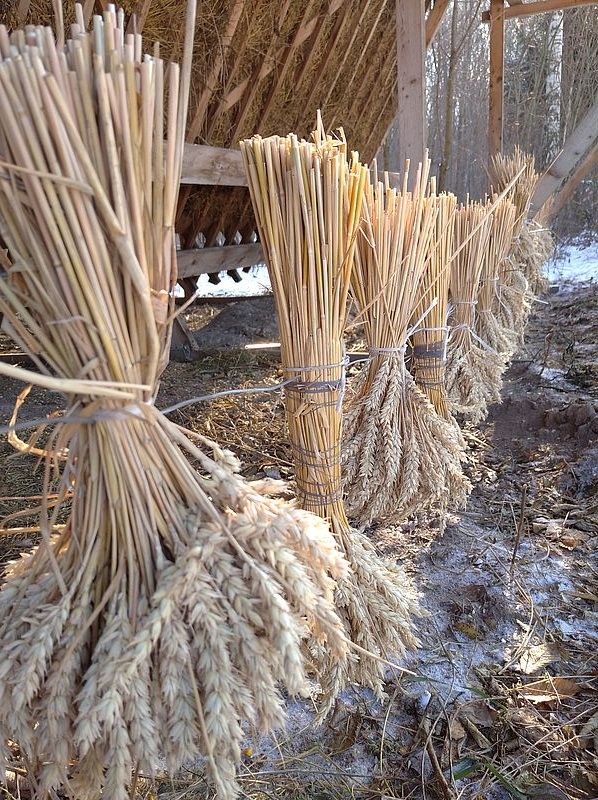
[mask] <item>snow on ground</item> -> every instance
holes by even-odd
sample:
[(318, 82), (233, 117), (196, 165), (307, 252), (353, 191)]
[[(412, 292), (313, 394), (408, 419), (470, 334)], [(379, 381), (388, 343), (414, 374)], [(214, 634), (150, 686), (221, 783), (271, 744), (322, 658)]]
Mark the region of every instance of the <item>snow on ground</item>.
[(547, 263), (547, 273), (551, 283), (570, 283), (589, 282), (598, 280), (598, 241), (586, 246), (575, 243), (558, 247), (554, 258)]

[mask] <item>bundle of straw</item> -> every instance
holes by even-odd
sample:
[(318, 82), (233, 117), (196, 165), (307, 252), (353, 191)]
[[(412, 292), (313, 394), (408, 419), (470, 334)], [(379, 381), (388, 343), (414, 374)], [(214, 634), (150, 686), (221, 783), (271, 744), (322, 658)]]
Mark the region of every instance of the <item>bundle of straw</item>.
[(535, 170), (535, 161), (533, 155), (524, 153), (517, 145), (509, 156), (498, 153), (491, 156), (488, 170), (491, 189), (499, 194), (506, 190), (508, 199), (514, 204), (516, 210), (513, 233), (514, 238), (519, 236), (524, 222), (528, 214), (529, 208), (539, 177)]
[[(453, 419), (447, 397), (444, 377), (446, 360), (448, 329), (447, 321), (450, 272), (454, 246), (454, 219), (457, 203), (456, 197), (451, 194), (444, 194), (435, 198), (438, 211), (435, 235), (432, 242), (431, 250), (422, 279), (420, 293), (420, 300), (413, 315), (413, 323), (424, 317), (424, 321), (413, 331), (410, 370), (418, 385), (427, 396), (439, 415), (448, 420)], [(429, 308), (431, 297), (437, 301), (434, 306)]]
[(457, 209), (455, 220), (455, 251), (451, 266), (449, 324), (450, 328), (446, 372), (446, 385), (453, 412), (464, 415), (473, 422), (478, 422), (486, 416), (488, 403), (499, 401), (504, 365), (502, 357), (475, 334), (476, 310), (481, 273), (488, 244), (492, 221), (488, 208), (479, 203), (469, 202)]
[[(235, 765), (240, 756), (241, 722), (248, 718), (264, 729), (281, 723), (284, 715), (279, 681), (292, 693), (309, 690), (304, 652), (307, 637), (343, 664), (347, 643), (333, 603), (334, 577), (342, 578), (347, 568), (326, 525), (316, 516), (260, 496), (233, 472), (237, 465), (231, 454), (173, 424), (152, 405), (171, 332), (175, 267), (174, 221), (185, 121), (195, 7), (188, 6), (183, 80), (177, 66), (141, 55), (141, 38), (125, 35), (123, 14), (107, 11), (86, 34), (79, 5), (71, 40), (58, 48), (49, 29), (29, 28), (10, 36), (0, 27), (0, 221), (13, 263), (0, 277), (0, 307), (16, 341), (36, 360), (40, 374), (2, 365), (2, 372), (64, 393), (68, 406), (46, 443), (45, 491), (39, 514), (42, 544), (8, 569), (0, 594), (0, 737), (17, 742), (31, 766), (37, 797), (61, 786), (70, 797), (123, 799), (133, 796), (132, 773), (153, 774), (163, 754), (170, 770), (202, 751), (220, 800), (236, 797)], [(55, 484), (56, 499), (47, 499)]]
[[(527, 319), (526, 306), (529, 311), (530, 299), (524, 295), (530, 294), (534, 296), (546, 291), (548, 282), (542, 268), (552, 252), (552, 238), (549, 231), (542, 225), (528, 218), (529, 208), (539, 179), (533, 155), (525, 153), (517, 146), (511, 155), (505, 156), (498, 154), (491, 158), (489, 168), (489, 176), (491, 184), (495, 191), (501, 192), (507, 188), (507, 196), (516, 206), (516, 216), (513, 228), (513, 238), (511, 251), (512, 263), (511, 269), (504, 275), (507, 288), (514, 286), (512, 302), (517, 304), (517, 292), (526, 292), (518, 298), (522, 308), (521, 313), (514, 312), (516, 323), (522, 331)], [(527, 283), (523, 291), (523, 282), (518, 272), (522, 273)]]
[(320, 116), (312, 141), (299, 141), (295, 135), (263, 139), (259, 136), (240, 142), (252, 199), (272, 284), (280, 329), (283, 370), (288, 382), (284, 401), (290, 436), (299, 504), (327, 519), (352, 570), (349, 576), (338, 581), (337, 604), (349, 637), (360, 648), (361, 658), (351, 664), (348, 672), (332, 662), (323, 690), (323, 710), (328, 709), (335, 690), (348, 681), (367, 685), (382, 694), (384, 667), (372, 654), (400, 655), (415, 642), (410, 627), (415, 604), (405, 585), (405, 576), (396, 566), (380, 559), (366, 537), (349, 527), (342, 501), (340, 458), (345, 362), (343, 340), (353, 253), (367, 173), (354, 152), (348, 165), (345, 139), (325, 135)]
[[(356, 263), (351, 286), (353, 295), (364, 322), (365, 336), (371, 360), (360, 375), (346, 413), (343, 455), (348, 515), (364, 525), (378, 519), (404, 519), (411, 514), (436, 504), (443, 510), (452, 494), (459, 500), (464, 499), (467, 483), (461, 471), (463, 444), (457, 427), (439, 415), (406, 368), (405, 357), (414, 311), (420, 304), (421, 286), (436, 230), (439, 206), (437, 196), (425, 196), (429, 165), (428, 161), (418, 172), (413, 193), (407, 191), (408, 170), (400, 193), (380, 182), (368, 185), (364, 207), (364, 233), (358, 240)], [(425, 291), (424, 309), (415, 324), (428, 326), (428, 315), (436, 304), (436, 297)]]
[(508, 199), (495, 200), (488, 207), (491, 214), (491, 224), (487, 246), (485, 250), (481, 270), (475, 322), (476, 335), (501, 357), (506, 365), (515, 350), (517, 337), (512, 328), (505, 326), (500, 314), (502, 300), (501, 293), (501, 278), (502, 270), (511, 250), (513, 226), (515, 221), (516, 209), (513, 203)]

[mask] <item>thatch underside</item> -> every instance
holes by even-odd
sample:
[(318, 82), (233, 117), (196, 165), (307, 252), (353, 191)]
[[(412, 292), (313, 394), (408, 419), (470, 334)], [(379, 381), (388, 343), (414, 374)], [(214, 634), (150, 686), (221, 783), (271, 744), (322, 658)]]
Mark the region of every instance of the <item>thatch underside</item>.
[[(394, 115), (396, 104), (396, 67), (395, 4), (380, 0), (364, 0), (360, 3), (347, 0), (202, 0), (198, 5), (193, 87), (189, 112), (188, 141), (223, 147), (237, 147), (239, 140), (258, 133), (264, 136), (294, 132), (306, 138), (314, 126), (317, 108), (321, 108), (327, 128), (344, 128), (350, 148), (357, 150), (365, 163), (372, 159)], [(209, 246), (221, 231), (229, 244), (238, 230), (245, 240), (255, 227), (247, 189), (188, 187), (182, 190), (179, 226), (183, 247), (191, 247), (201, 231)], [(177, 0), (123, 0), (118, 4), (128, 14), (137, 13), (137, 29), (142, 28), (146, 50), (159, 40), (163, 57), (180, 61), (185, 3)], [(22, 0), (2, 19), (10, 25), (53, 24), (52, 0)], [(85, 0), (84, 7), (87, 14), (101, 10), (101, 1)], [(74, 1), (64, 2), (66, 25), (73, 19)]]

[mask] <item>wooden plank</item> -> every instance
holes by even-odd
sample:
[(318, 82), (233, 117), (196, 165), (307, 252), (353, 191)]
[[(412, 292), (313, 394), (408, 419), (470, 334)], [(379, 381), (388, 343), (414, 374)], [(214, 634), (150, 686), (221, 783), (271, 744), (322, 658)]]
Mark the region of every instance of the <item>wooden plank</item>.
[[(583, 159), (578, 166), (562, 186), (553, 197), (552, 201), (549, 205), (546, 217), (549, 222), (555, 219), (558, 214), (580, 184), (585, 179), (588, 174), (598, 166), (598, 141)], [(543, 211), (539, 208), (538, 215)]]
[(448, 8), (450, 0), (436, 0), (426, 20), (425, 27), (425, 35), (426, 47), (430, 46), (438, 30), (447, 8)]
[(398, 81), (397, 85), (398, 95), (398, 165), (404, 165), (406, 159), (410, 159), (413, 165), (423, 161), (426, 144), (425, 121), (425, 28), (424, 5), (420, 2), (404, 2), (404, 0), (396, 0), (396, 36)]
[(261, 244), (256, 243), (252, 244), (232, 245), (220, 247), (211, 247), (177, 251), (177, 278), (196, 277), (203, 274), (252, 266), (256, 264), (264, 263), (264, 252)]
[(578, 164), (585, 154), (598, 140), (598, 100), (580, 122), (564, 143), (563, 148), (543, 175), (539, 181), (530, 206), (530, 216), (534, 216), (548, 200), (558, 190)]
[[(539, 13), (558, 11), (589, 5), (597, 5), (596, 0), (537, 0), (537, 2), (519, 3), (511, 4), (503, 10), (505, 19), (509, 19), (532, 15)], [(482, 13), (482, 21), (489, 22), (492, 11)]]
[(490, 15), (490, 52), (489, 111), (488, 138), (488, 151), (489, 157), (502, 152), (503, 134), (503, 84), (504, 62), (504, 16), (505, 10), (503, 0), (491, 0)]
[(243, 165), (241, 154), (239, 150), (186, 143), (184, 147), (182, 168), (181, 183), (191, 185), (242, 186), (247, 186), (247, 179)]

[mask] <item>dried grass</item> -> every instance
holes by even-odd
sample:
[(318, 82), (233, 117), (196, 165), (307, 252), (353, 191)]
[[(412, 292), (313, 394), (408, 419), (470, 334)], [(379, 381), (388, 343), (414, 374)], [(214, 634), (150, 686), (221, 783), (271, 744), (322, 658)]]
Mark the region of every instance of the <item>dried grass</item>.
[[(219, 799), (228, 800), (238, 793), (234, 767), (240, 758), (241, 722), (247, 718), (266, 730), (284, 718), (280, 684), (293, 694), (311, 690), (307, 672), (346, 656), (346, 638), (332, 602), (336, 578), (343, 579), (347, 568), (326, 525), (314, 515), (260, 495), (233, 473), (239, 466), (231, 453), (171, 422), (153, 406), (161, 372), (168, 357), (175, 277), (174, 222), (185, 120), (190, 59), (187, 47), (179, 89), (179, 68), (141, 55), (141, 39), (123, 37), (122, 15), (107, 11), (90, 35), (81, 21), (63, 55), (48, 28), (14, 32), (12, 38), (0, 27), (0, 146), (1, 152), (0, 219), (13, 264), (0, 278), (0, 308), (16, 342), (36, 361), (39, 373), (1, 365), (2, 372), (64, 393), (68, 407), (45, 441), (44, 490), (37, 512), (42, 540), (40, 547), (8, 566), (0, 594), (0, 739), (16, 741), (29, 764), (37, 797), (59, 789), (76, 799), (105, 797), (126, 800), (136, 770), (152, 775), (163, 753), (170, 771), (201, 751)], [(68, 508), (66, 524), (57, 525)]]
[(516, 208), (510, 200), (505, 199), (492, 205), (492, 219), (487, 248), (484, 255), (480, 278), (475, 321), (475, 332), (482, 341), (503, 359), (505, 367), (517, 346), (517, 337), (514, 331), (501, 323), (498, 313), (502, 302), (501, 291), (501, 266), (511, 252), (516, 214)]
[(478, 422), (486, 415), (489, 402), (500, 402), (500, 391), (504, 362), (500, 355), (479, 339), (475, 333), (477, 304), (480, 278), (491, 229), (492, 217), (487, 208), (479, 203), (468, 203), (457, 210), (455, 221), (455, 243), (456, 253), (451, 267), (448, 353), (446, 371), (446, 385), (453, 412), (464, 416), (473, 423)]
[[(434, 250), (440, 202), (434, 194), (426, 195), (429, 163), (420, 168), (413, 193), (407, 191), (407, 177), (400, 193), (379, 181), (368, 186), (364, 209), (364, 231), (358, 242), (356, 264), (352, 282), (352, 293), (364, 322), (365, 337), (371, 360), (359, 375), (347, 406), (343, 446), (344, 484), (348, 514), (362, 526), (383, 519), (399, 520), (425, 508), (435, 507), (442, 512), (452, 500), (457, 504), (464, 501), (469, 485), (462, 473), (461, 462), (464, 456), (464, 445), (457, 426), (438, 414), (428, 398), (418, 387), (406, 367), (405, 356), (414, 312), (424, 305), (424, 316), (435, 298), (433, 285), (421, 286), (430, 252)], [(414, 326), (429, 324), (418, 319)]]
[(384, 665), (376, 655), (400, 656), (414, 644), (411, 619), (416, 607), (401, 570), (393, 563), (382, 560), (364, 535), (349, 527), (342, 500), (341, 469), (342, 404), (345, 375), (343, 335), (346, 321), (348, 292), (367, 170), (353, 154), (348, 164), (345, 139), (325, 135), (320, 119), (312, 141), (299, 141), (295, 135), (262, 139), (259, 135), (241, 143), (253, 203), (273, 289), (280, 330), (283, 372), (289, 383), (285, 390), (285, 403), (299, 504), (328, 520), (352, 572), (337, 581), (336, 602), (349, 638), (359, 649), (359, 657), (348, 662), (332, 661), (322, 684), (323, 713), (330, 708), (336, 692), (349, 681), (370, 686), (379, 694), (383, 691)]

